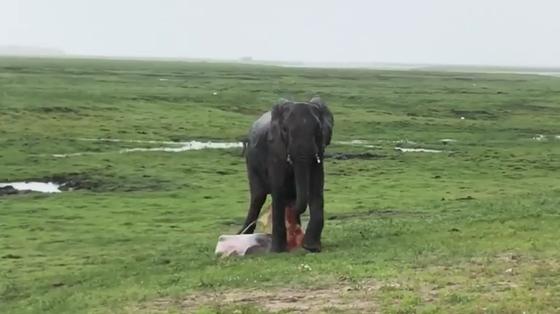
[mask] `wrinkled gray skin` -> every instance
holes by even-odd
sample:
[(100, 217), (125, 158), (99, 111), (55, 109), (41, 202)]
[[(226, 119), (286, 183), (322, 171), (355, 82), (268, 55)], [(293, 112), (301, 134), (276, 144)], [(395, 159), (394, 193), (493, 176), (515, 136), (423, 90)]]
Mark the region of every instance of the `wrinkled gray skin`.
[(271, 251), (276, 252), (286, 251), (285, 206), (295, 201), (298, 221), (309, 205), (310, 211), (310, 218), (304, 238), (303, 247), (311, 252), (319, 252), (321, 248), (321, 235), (324, 223), (323, 206), (324, 173), (323, 160), (325, 148), (330, 144), (334, 123), (333, 116), (324, 102), (319, 97), (315, 97), (308, 102), (292, 102), (284, 100), (273, 106), (272, 110), (263, 114), (251, 127), (246, 150), (246, 162), (250, 191), (250, 205), (244, 225), (239, 233), (254, 233), (255, 224), (248, 226), (257, 219), (268, 194), (272, 195), (273, 219)]

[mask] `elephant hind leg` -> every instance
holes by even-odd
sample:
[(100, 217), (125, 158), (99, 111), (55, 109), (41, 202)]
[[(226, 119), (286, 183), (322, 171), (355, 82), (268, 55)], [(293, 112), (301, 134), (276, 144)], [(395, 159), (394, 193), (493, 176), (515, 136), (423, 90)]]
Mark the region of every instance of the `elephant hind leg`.
[(258, 219), (261, 209), (264, 204), (266, 200), (266, 193), (259, 193), (251, 196), (250, 207), (243, 226), (241, 230), (237, 233), (240, 234), (244, 233), (249, 234), (253, 233), (256, 227), (256, 220)]
[(237, 234), (253, 234), (256, 227), (256, 222), (260, 214), (262, 207), (266, 201), (267, 193), (261, 181), (256, 176), (250, 180), (250, 204), (248, 212), (243, 226)]

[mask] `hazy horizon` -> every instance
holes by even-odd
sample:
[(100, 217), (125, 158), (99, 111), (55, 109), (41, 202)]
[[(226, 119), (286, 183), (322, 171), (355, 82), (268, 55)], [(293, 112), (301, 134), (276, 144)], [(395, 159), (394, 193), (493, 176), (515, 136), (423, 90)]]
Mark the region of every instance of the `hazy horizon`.
[(272, 3), (254, 0), (242, 0), (233, 2), (212, 0), (115, 1), (55, 0), (51, 1), (29, 0), (5, 0), (0, 3), (0, 46), (37, 47), (63, 50), (66, 54), (110, 57), (177, 58), (231, 60), (248, 57), (259, 60), (324, 63), (380, 63), (482, 65), (551, 67), (560, 66), (560, 43), (554, 39), (560, 31), (560, 21), (554, 16), (560, 9), (560, 2), (540, 0), (525, 3), (497, 0), (490, 3), (480, 0), (455, 2), (436, 0), (416, 1), (325, 1), (309, 0), (302, 2), (291, 0)]

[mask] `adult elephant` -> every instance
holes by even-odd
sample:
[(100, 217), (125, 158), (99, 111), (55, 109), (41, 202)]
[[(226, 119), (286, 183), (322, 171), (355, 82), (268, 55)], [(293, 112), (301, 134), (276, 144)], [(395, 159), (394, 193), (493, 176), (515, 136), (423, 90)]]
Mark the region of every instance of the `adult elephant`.
[(309, 204), (310, 218), (303, 241), (303, 247), (312, 252), (319, 252), (321, 248), (321, 235), (324, 223), (324, 199), (323, 195), (324, 183), (324, 175), (323, 158), (325, 149), (330, 143), (334, 125), (333, 116), (325, 103), (318, 97), (314, 97), (308, 102), (295, 102), (283, 100), (273, 106), (272, 110), (265, 113), (253, 124), (249, 133), (246, 154), (246, 162), (250, 191), (250, 205), (244, 225), (240, 233), (254, 233), (255, 223), (268, 194), (272, 195), (272, 242), (271, 251), (276, 252), (286, 251), (285, 206), (295, 202), (298, 223)]

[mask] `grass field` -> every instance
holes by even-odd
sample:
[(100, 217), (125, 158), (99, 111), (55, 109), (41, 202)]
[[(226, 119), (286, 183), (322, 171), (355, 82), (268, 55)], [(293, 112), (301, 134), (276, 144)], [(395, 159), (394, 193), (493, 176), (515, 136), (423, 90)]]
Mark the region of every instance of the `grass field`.
[[(74, 190), (56, 194), (33, 193), (0, 197), (0, 313), (152, 313), (156, 312), (255, 313), (282, 310), (286, 312), (311, 308), (319, 312), (446, 313), (560, 313), (560, 129), (560, 79), (545, 76), (409, 71), (336, 70), (197, 63), (0, 58), (0, 182), (53, 179), (74, 182)], [(122, 148), (157, 147), (163, 144), (82, 140), (102, 138), (163, 141), (210, 140), (232, 142), (245, 134), (253, 121), (280, 97), (307, 99), (317, 94), (327, 101), (335, 117), (334, 142), (328, 153), (371, 153), (355, 159), (327, 159), (326, 168), (324, 251), (319, 254), (291, 253), (218, 260), (213, 256), (218, 235), (235, 233), (242, 224), (248, 205), (248, 188), (241, 148), (178, 152), (119, 152)], [(405, 153), (394, 150), (395, 146), (434, 149), (442, 153)], [(59, 158), (52, 154), (90, 153)]]

